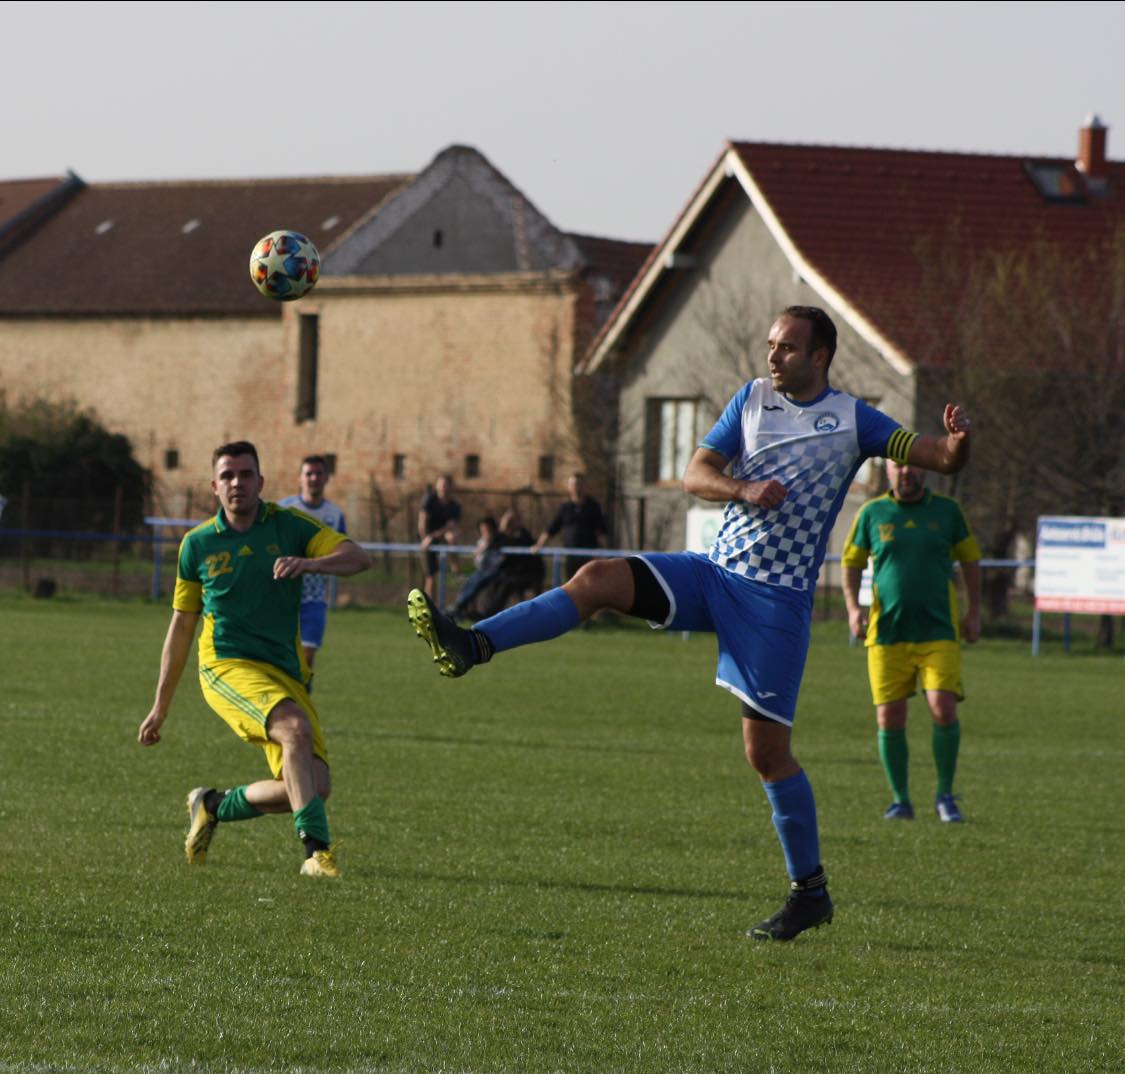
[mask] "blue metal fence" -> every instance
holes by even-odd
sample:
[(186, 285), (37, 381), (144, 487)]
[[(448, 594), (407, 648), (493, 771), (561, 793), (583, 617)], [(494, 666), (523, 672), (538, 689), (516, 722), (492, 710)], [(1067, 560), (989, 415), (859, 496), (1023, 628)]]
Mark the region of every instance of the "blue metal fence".
[[(169, 544), (178, 545), (183, 530), (198, 525), (201, 520), (148, 516), (144, 521), (151, 527), (152, 565), (151, 596), (157, 602), (161, 595), (161, 568), (163, 548)], [(504, 554), (521, 555), (536, 555), (551, 561), (546, 574), (554, 587), (562, 584), (564, 559), (569, 556), (580, 556), (588, 558), (611, 558), (643, 554), (640, 550), (620, 549), (590, 549), (550, 546), (536, 552), (520, 545), (500, 549)], [(443, 544), (430, 547), (440, 560), (435, 597), (438, 607), (446, 607), (449, 578), (449, 560), (452, 555), (472, 555), (476, 546)], [(391, 542), (356, 542), (370, 552), (415, 555), (420, 550), (417, 543)], [(981, 559), (980, 567), (1013, 570), (1021, 568), (1034, 569), (1035, 561), (1028, 559)], [(1036, 656), (1040, 653), (1042, 629), (1041, 612), (1035, 611), (1033, 618), (1031, 652)], [(1064, 647), (1070, 651), (1071, 614), (1064, 614)], [(840, 556), (828, 555), (825, 563), (839, 564)], [(177, 531), (171, 534), (161, 532), (167, 529)], [(107, 539), (118, 539), (105, 535), (95, 535)], [(8, 531), (14, 536), (19, 533)]]
[[(184, 532), (203, 520), (147, 515), (144, 520), (150, 532), (138, 534), (118, 534), (88, 531), (33, 529), (2, 529), (0, 535), (4, 539), (25, 541), (46, 540), (149, 545), (151, 550), (150, 596), (155, 601), (161, 600), (163, 581), (163, 559), (168, 546), (177, 547)], [(640, 549), (592, 549), (550, 546), (537, 551), (521, 546), (505, 546), (500, 550), (507, 555), (536, 555), (548, 561), (546, 577), (552, 587), (562, 584), (564, 564), (566, 557), (607, 558), (644, 554)], [(475, 545), (441, 545), (431, 547), (439, 562), (435, 599), (440, 607), (446, 607), (450, 581), (450, 559), (454, 556), (473, 556)], [(365, 542), (359, 542), (368, 552), (412, 556), (419, 554), (419, 545), (413, 542)], [(981, 568), (1014, 570), (1024, 568), (1034, 570), (1035, 561), (1031, 559), (981, 559)], [(1043, 613), (1035, 610), (1032, 622), (1031, 653), (1037, 656), (1042, 649)], [(1064, 649), (1070, 650), (1072, 627), (1071, 613), (1058, 613), (1062, 615)], [(838, 564), (841, 557), (828, 555), (825, 563)]]

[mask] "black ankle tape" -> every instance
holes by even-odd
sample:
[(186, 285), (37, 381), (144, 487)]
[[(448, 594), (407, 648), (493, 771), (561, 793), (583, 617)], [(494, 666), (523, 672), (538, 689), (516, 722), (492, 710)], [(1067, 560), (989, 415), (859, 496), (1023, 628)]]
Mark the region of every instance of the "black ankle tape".
[(481, 664), (489, 661), (493, 654), (493, 648), (491, 642), (483, 632), (473, 629), (471, 633), (476, 649), (476, 662)]
[(795, 880), (791, 881), (791, 890), (801, 892), (812, 890), (826, 886), (827, 882), (827, 876), (821, 865), (818, 866), (815, 872), (799, 880)]

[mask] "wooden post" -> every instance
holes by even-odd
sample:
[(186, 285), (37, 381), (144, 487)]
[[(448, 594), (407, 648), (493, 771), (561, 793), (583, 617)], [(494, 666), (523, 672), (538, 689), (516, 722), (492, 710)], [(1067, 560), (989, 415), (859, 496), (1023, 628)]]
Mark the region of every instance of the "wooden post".
[(21, 541), (21, 566), (25, 591), (31, 592), (30, 563), (31, 542), (26, 532), (30, 527), (30, 482), (25, 480), (22, 491), (21, 504), (21, 528), (25, 533)]
[(123, 502), (123, 487), (119, 484), (115, 491), (113, 526), (114, 541), (112, 543), (113, 548), (112, 557), (111, 595), (115, 597), (119, 595), (120, 569), (120, 538)]

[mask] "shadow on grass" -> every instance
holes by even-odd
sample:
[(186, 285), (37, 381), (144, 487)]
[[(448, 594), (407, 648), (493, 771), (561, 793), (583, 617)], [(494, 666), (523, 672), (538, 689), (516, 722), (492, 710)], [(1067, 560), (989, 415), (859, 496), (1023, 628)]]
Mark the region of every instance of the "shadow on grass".
[(501, 747), (534, 750), (549, 750), (553, 752), (579, 752), (588, 753), (661, 755), (683, 752), (668, 748), (647, 747), (618, 741), (601, 745), (554, 739), (540, 741), (505, 737), (476, 737), (429, 734), (414, 732), (391, 732), (367, 729), (333, 728), (332, 739), (355, 737), (412, 741), (426, 744), (490, 748)]
[(415, 870), (401, 871), (378, 869), (377, 874), (386, 879), (411, 883), (422, 882), (484, 887), (499, 887), (535, 890), (561, 890), (600, 895), (605, 894), (632, 896), (640, 895), (707, 900), (744, 901), (747, 893), (712, 889), (681, 888), (660, 886), (587, 882), (532, 877), (523, 879), (466, 875)]

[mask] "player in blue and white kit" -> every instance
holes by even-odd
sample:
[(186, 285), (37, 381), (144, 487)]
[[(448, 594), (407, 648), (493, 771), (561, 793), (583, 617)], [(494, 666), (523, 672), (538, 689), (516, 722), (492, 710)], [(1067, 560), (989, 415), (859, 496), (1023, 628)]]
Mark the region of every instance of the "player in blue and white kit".
[[(344, 513), (340, 507), (325, 498), (324, 491), (330, 477), (326, 459), (319, 455), (309, 455), (302, 460), (299, 481), (300, 492), (279, 501), (279, 506), (297, 509), (342, 534), (347, 533)], [(311, 673), (317, 651), (322, 645), (326, 627), (328, 600), (328, 578), (320, 574), (305, 574), (300, 607), (300, 626), (301, 642), (306, 662)]]
[(834, 917), (821, 858), (812, 785), (791, 752), (791, 733), (808, 645), (814, 588), (832, 526), (857, 469), (864, 459), (878, 455), (945, 473), (957, 472), (968, 460), (968, 416), (959, 406), (944, 407), (945, 437), (929, 437), (907, 432), (886, 415), (828, 385), (828, 370), (836, 348), (836, 328), (823, 309), (793, 306), (780, 313), (767, 339), (769, 377), (749, 382), (735, 395), (695, 453), (684, 475), (685, 490), (707, 501), (728, 501), (720, 531), (708, 555), (688, 552), (593, 560), (562, 586), (462, 630), (442, 615), (418, 589), (409, 594), (408, 609), (415, 630), (430, 646), (441, 673), (455, 678), (506, 649), (559, 636), (604, 607), (642, 618), (656, 627), (716, 633), (719, 651), (716, 683), (740, 699), (746, 757), (763, 782), (791, 882), (789, 898), (778, 912), (747, 931), (752, 938), (787, 940)]

